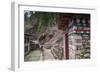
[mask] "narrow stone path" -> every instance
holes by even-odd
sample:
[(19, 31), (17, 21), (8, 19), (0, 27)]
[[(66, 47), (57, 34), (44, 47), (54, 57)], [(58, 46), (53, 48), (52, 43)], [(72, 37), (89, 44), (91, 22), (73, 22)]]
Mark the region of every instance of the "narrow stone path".
[(39, 51), (41, 50), (36, 50), (32, 51), (26, 56), (25, 57), (24, 61), (27, 61), (25, 62), (29, 61), (33, 61), (46, 60), (54, 60), (53, 54), (52, 54), (50, 49), (44, 49), (44, 52)]
[(41, 52), (40, 50), (33, 50), (35, 51), (31, 51), (27, 56), (26, 55), (24, 61), (36, 61), (40, 60)]

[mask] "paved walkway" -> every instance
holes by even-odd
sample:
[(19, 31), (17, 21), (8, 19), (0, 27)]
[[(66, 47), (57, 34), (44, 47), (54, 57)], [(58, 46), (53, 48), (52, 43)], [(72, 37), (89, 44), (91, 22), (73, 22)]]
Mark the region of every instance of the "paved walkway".
[(26, 57), (25, 55), (25, 61), (33, 61), (46, 60), (54, 60), (54, 58), (52, 54), (50, 49), (44, 49), (44, 50), (43, 54), (40, 50), (35, 50), (30, 52)]
[(33, 50), (35, 51), (31, 51), (26, 57), (25, 55), (25, 60), (23, 61), (36, 61), (40, 60), (41, 52), (40, 50)]

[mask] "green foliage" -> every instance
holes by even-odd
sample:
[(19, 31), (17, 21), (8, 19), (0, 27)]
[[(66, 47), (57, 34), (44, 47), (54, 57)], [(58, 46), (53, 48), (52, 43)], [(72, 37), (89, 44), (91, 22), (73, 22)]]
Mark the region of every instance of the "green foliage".
[(35, 26), (36, 30), (37, 28), (36, 32), (39, 34), (43, 32), (45, 32), (46, 28), (49, 27), (53, 26), (53, 25), (56, 21), (58, 14), (57, 13), (47, 12), (37, 12), (33, 13), (33, 11), (30, 11), (30, 15), (32, 16), (28, 17), (28, 13), (26, 12), (24, 15), (24, 19), (26, 23), (27, 21), (27, 24), (33, 25), (33, 23), (38, 26)]

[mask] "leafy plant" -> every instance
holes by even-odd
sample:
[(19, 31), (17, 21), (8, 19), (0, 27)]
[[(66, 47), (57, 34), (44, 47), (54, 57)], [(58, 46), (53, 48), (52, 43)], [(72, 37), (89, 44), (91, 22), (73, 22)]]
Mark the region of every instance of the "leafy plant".
[[(38, 36), (45, 32), (47, 30), (49, 30), (48, 27), (52, 27), (55, 23), (56, 24), (57, 19), (59, 16), (59, 14), (58, 13), (46, 12), (37, 12), (29, 11), (30, 17), (28, 17), (28, 13), (26, 12), (24, 15), (24, 19), (26, 23), (27, 24), (32, 25), (36, 30), (35, 31), (37, 35), (38, 33)], [(35, 26), (34, 27), (34, 25), (35, 25)]]

